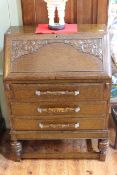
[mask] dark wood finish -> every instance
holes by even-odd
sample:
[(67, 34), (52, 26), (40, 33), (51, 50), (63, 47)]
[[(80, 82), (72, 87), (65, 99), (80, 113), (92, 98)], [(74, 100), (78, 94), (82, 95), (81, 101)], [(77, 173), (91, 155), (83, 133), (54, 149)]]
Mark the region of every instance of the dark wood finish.
[(77, 15), (78, 23), (81, 24), (106, 24), (107, 22), (107, 17), (108, 15), (107, 16), (108, 8), (108, 0), (103, 0), (103, 2), (99, 0), (87, 0), (89, 1), (82, 0), (78, 0), (77, 3)]
[(84, 153), (78, 152), (80, 153), (74, 153), (70, 152), (69, 154), (67, 153), (62, 153), (64, 154), (60, 153), (41, 153), (41, 154), (37, 152), (36, 153), (32, 153), (32, 154), (28, 152), (28, 153), (21, 154), (23, 155), (21, 157), (25, 159), (26, 158), (33, 158), (38, 159), (36, 158), (43, 159), (49, 159), (47, 158), (52, 159), (56, 159), (56, 157), (59, 159), (79, 159), (80, 156), (80, 159), (99, 159), (99, 153), (94, 152), (88, 153), (89, 152)]
[(117, 132), (116, 130), (115, 142), (114, 146), (116, 150), (117, 148)]
[(98, 0), (97, 7), (98, 5), (97, 16), (97, 23), (100, 24), (104, 23), (104, 21), (107, 21), (108, 17), (108, 13), (107, 15), (108, 11), (108, 7), (109, 1), (105, 0), (101, 1), (102, 0)]
[(4, 130), (5, 132), (6, 126), (5, 125), (5, 121), (2, 115), (1, 108), (0, 106), (0, 132), (1, 134)]
[[(35, 27), (14, 27), (9, 29), (5, 36), (4, 82), (5, 92), (8, 102), (9, 112), (9, 116), (11, 127), (11, 140), (13, 141), (13, 145), (18, 161), (21, 157), (25, 158), (27, 157), (40, 158), (54, 158), (55, 156), (59, 158), (76, 158), (79, 156), (82, 158), (99, 158), (104, 161), (106, 153), (108, 136), (108, 123), (109, 105), (111, 82), (111, 71), (108, 36), (104, 26), (99, 25), (78, 25), (78, 33), (56, 35), (52, 34), (46, 35), (35, 35), (34, 33)], [(19, 140), (23, 140), (68, 139), (78, 139), (76, 138), (85, 139), (90, 139), (97, 138), (99, 141), (99, 152), (95, 154), (91, 152), (76, 155), (72, 152), (62, 154), (54, 153), (40, 154), (36, 153), (32, 155), (28, 153), (22, 154), (23, 150)]]
[(35, 24), (36, 23), (36, 19), (35, 16), (36, 18), (35, 13), (35, 0), (26, 0), (28, 1), (22, 0), (22, 6), (23, 18), (24, 24), (31, 25), (31, 24)]
[[(107, 22), (108, 3), (108, 0), (102, 0), (104, 1), (98, 0), (68, 0), (66, 7), (66, 14), (65, 19), (67, 23), (71, 23), (86, 24), (106, 24)], [(28, 25), (42, 23), (48, 23), (48, 18), (46, 4), (43, 0), (26, 0), (28, 1), (22, 0), (22, 9), (23, 19), (24, 25)], [(58, 18), (56, 15), (56, 22)]]
[(117, 149), (117, 108), (116, 104), (115, 104), (111, 106), (111, 113), (114, 126), (115, 134), (115, 139), (114, 148)]

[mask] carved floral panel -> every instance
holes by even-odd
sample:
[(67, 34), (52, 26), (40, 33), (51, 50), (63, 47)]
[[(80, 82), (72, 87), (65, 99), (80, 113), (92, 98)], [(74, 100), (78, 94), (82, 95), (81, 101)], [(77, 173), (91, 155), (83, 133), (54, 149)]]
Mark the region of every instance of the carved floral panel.
[(54, 43), (63, 43), (69, 45), (73, 47), (80, 52), (83, 53), (89, 54), (94, 56), (102, 60), (103, 58), (103, 48), (102, 39), (98, 38), (96, 39), (88, 39), (70, 40), (63, 39), (55, 40), (14, 40), (13, 39), (12, 44), (11, 61), (13, 61), (20, 58), (21, 57), (25, 55), (32, 54), (39, 51), (40, 49), (46, 45)]

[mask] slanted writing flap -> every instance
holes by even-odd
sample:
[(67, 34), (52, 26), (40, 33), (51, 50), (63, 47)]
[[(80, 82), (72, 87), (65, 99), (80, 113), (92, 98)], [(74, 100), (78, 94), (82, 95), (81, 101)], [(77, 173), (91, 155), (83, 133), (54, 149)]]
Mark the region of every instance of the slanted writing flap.
[(81, 52), (72, 46), (68, 45), (69, 44), (57, 43), (52, 43), (54, 44), (49, 44), (44, 46), (37, 51), (33, 52), (34, 53), (25, 54), (19, 57), (17, 56), (11, 63), (11, 72), (62, 72), (66, 71), (70, 72), (75, 71), (101, 71), (103, 70), (102, 59), (90, 54), (86, 54)]

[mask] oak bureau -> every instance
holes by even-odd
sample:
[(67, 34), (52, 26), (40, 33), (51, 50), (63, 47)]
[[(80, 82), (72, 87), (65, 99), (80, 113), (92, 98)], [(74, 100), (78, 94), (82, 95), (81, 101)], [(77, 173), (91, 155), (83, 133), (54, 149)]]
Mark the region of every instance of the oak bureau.
[[(111, 80), (111, 71), (108, 33), (104, 25), (78, 25), (78, 33), (66, 34), (34, 34), (35, 27), (11, 27), (7, 32), (5, 36), (4, 63), (4, 84), (9, 112), (10, 130), (12, 145), (16, 154), (17, 160), (21, 158), (87, 158), (105, 160), (108, 144), (108, 127), (109, 107)], [(30, 153), (25, 154), (23, 151), (22, 141), (31, 140), (50, 140), (63, 139), (98, 139), (98, 152), (90, 151), (92, 152), (78, 153), (71, 152), (67, 153), (51, 153), (33, 154), (31, 157)]]

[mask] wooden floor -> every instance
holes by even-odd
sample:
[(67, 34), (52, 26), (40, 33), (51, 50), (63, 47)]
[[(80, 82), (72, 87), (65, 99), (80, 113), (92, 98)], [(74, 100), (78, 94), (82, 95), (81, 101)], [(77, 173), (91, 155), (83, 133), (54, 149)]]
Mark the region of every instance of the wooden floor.
[(107, 158), (105, 162), (101, 162), (96, 160), (23, 160), (19, 163), (13, 161), (12, 158), (11, 151), (9, 147), (9, 142), (5, 134), (4, 138), (4, 140), (1, 139), (0, 141), (2, 146), (0, 146), (0, 175), (117, 175), (117, 151), (114, 150), (111, 145), (113, 144), (114, 138), (114, 132), (112, 128), (110, 131), (110, 146), (108, 151)]

